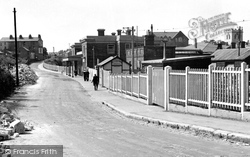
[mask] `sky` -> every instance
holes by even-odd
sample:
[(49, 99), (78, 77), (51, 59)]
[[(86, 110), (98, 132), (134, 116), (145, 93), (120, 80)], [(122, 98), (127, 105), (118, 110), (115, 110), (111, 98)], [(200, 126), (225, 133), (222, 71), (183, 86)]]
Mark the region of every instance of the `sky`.
[[(237, 22), (238, 26), (243, 27), (244, 33), (243, 41), (250, 40), (250, 13), (249, 9), (250, 5), (250, 0), (241, 0), (237, 1), (233, 0), (0, 0), (0, 17), (1, 21), (0, 32), (0, 38), (5, 37), (14, 36), (14, 15), (13, 11), (16, 7), (17, 31), (17, 36), (21, 35), (27, 38), (30, 34), (34, 37), (40, 34), (43, 40), (43, 44), (49, 52), (64, 50), (68, 49), (72, 45), (76, 43), (90, 35), (97, 35), (97, 29), (105, 29), (105, 35), (110, 35), (118, 29), (123, 29), (123, 27), (133, 27), (138, 28), (138, 36), (146, 35), (146, 31), (150, 29), (151, 23), (155, 32), (164, 32), (162, 31), (173, 32), (181, 31), (188, 37), (188, 31), (191, 29), (188, 24), (189, 20), (193, 18), (202, 17), (205, 19), (221, 14), (231, 12), (230, 19), (233, 22)], [(193, 40), (190, 41), (192, 45)]]

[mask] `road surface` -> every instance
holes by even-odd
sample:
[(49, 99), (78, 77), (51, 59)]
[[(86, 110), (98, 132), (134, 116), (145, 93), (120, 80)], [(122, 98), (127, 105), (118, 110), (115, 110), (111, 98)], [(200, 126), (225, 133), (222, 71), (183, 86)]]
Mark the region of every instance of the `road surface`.
[(21, 135), (13, 140), (5, 141), (4, 144), (27, 145), (64, 145), (64, 157), (141, 157), (156, 157), (165, 156), (172, 157), (208, 157), (231, 156), (233, 157), (250, 156), (250, 147), (240, 145), (232, 144), (226, 141), (207, 138), (196, 137), (187, 133), (159, 127), (128, 119), (111, 110), (96, 100), (91, 99), (91, 95), (79, 83), (64, 75), (45, 71), (38, 69), (38, 63), (31, 65), (39, 77), (38, 84), (26, 86), (20, 89), (10, 100), (18, 102), (15, 111), (22, 120), (28, 120), (34, 123), (35, 130), (29, 133)]

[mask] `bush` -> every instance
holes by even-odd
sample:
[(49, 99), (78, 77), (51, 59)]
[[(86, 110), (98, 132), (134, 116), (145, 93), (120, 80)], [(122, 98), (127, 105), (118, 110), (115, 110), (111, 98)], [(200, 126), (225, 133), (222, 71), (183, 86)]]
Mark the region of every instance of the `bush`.
[(61, 66), (62, 64), (62, 58), (61, 57), (53, 56), (50, 58), (45, 60), (44, 62), (48, 64)]
[(0, 91), (0, 100), (4, 99), (6, 97), (10, 96), (13, 92), (15, 89), (15, 81), (13, 77), (9, 71), (4, 69), (0, 68), (0, 88), (1, 86)]

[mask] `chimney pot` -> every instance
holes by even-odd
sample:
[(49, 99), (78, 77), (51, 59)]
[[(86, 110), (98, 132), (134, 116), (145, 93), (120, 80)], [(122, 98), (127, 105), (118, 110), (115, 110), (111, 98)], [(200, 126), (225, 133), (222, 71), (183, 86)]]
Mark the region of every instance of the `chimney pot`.
[(117, 30), (117, 35), (121, 35), (122, 30), (120, 29)]
[(97, 30), (98, 32), (98, 36), (104, 36), (105, 34), (104, 35), (105, 29), (99, 29)]
[(126, 31), (126, 35), (131, 35), (131, 30), (129, 29), (127, 30)]

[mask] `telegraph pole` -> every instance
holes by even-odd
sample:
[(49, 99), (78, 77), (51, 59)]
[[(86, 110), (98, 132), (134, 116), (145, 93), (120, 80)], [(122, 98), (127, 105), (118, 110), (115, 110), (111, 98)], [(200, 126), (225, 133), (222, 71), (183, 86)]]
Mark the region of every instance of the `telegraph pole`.
[(132, 72), (134, 72), (134, 26), (132, 26)]
[(239, 42), (238, 40), (238, 56), (240, 56), (240, 52), (241, 40), (241, 27), (239, 25), (238, 33), (239, 33), (238, 38)]
[(14, 11), (14, 24), (15, 38), (15, 46), (16, 60), (16, 86), (19, 86), (19, 82), (18, 71), (18, 58), (17, 43), (17, 38), (16, 23), (16, 12), (15, 7), (13, 13)]
[(95, 48), (94, 45), (92, 51), (93, 49), (93, 69), (95, 66)]

